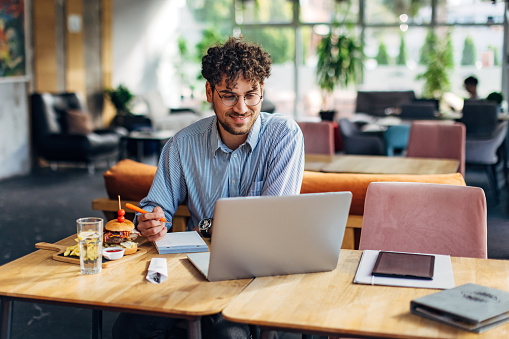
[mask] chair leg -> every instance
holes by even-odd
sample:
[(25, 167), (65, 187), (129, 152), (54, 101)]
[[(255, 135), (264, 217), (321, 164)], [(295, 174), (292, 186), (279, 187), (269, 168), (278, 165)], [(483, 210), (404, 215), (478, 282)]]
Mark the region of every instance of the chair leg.
[(505, 141), (504, 141), (499, 148), (500, 152), (499, 157), (501, 159), (503, 167), (504, 175), (504, 185), (508, 185), (508, 176), (509, 178), (508, 172), (507, 159), (506, 146)]
[(488, 177), (490, 186), (493, 191), (493, 195), (495, 200), (495, 203), (498, 204), (498, 185), (497, 176), (496, 165), (488, 165), (485, 167)]

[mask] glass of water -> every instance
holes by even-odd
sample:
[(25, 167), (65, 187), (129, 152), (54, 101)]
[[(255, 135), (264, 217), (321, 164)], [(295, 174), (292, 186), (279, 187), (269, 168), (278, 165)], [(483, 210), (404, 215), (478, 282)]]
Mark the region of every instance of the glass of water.
[(93, 274), (100, 273), (102, 269), (102, 251), (103, 229), (103, 219), (95, 217), (78, 218), (76, 222), (77, 226), (77, 234), (79, 242), (80, 261), (81, 273), (84, 274)]

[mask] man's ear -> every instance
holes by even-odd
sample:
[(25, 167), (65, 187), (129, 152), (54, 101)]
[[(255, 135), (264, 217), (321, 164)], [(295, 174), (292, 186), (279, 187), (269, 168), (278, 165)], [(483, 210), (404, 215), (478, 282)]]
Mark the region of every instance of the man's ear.
[(207, 102), (212, 103), (213, 94), (213, 90), (211, 85), (209, 81), (207, 81), (206, 84), (206, 90)]

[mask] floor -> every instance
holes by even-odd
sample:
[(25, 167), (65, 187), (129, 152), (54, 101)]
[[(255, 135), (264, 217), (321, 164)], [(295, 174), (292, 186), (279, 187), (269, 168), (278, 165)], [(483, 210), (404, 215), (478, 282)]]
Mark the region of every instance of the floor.
[[(0, 220), (0, 265), (11, 261), (35, 250), (34, 244), (38, 242), (55, 242), (75, 232), (75, 218), (87, 216), (103, 216), (100, 212), (92, 210), (91, 202), (94, 198), (106, 196), (102, 175), (107, 168), (98, 168), (96, 174), (90, 175), (85, 168), (63, 168), (53, 171), (48, 168), (42, 168), (27, 176), (0, 181), (0, 210), (2, 218)], [(77, 339), (90, 337), (91, 311), (85, 309), (62, 307), (40, 304), (17, 302), (14, 304), (13, 327), (13, 338), (53, 338), (70, 337)], [(509, 193), (507, 187), (501, 187), (500, 202), (496, 204), (489, 188), (486, 175), (481, 168), (467, 168), (466, 181), (468, 185), (482, 187), (486, 193), (488, 205), (488, 254), (491, 259), (509, 259)], [(111, 338), (111, 327), (118, 314), (114, 312), (103, 312), (103, 338)], [(292, 339), (300, 336), (289, 333), (280, 333), (280, 339)]]

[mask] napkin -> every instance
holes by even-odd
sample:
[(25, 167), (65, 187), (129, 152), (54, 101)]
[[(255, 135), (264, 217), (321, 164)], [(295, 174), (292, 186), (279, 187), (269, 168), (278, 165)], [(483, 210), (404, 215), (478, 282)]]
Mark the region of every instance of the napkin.
[(147, 280), (155, 284), (158, 284), (163, 282), (168, 277), (167, 268), (167, 262), (166, 258), (152, 258), (148, 269), (148, 273), (146, 277)]

